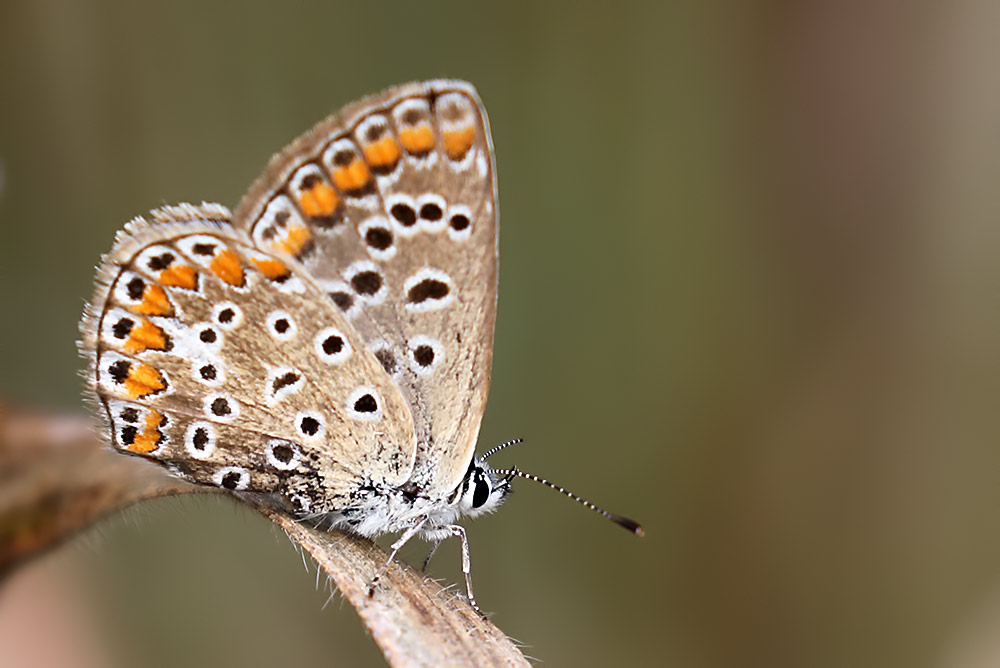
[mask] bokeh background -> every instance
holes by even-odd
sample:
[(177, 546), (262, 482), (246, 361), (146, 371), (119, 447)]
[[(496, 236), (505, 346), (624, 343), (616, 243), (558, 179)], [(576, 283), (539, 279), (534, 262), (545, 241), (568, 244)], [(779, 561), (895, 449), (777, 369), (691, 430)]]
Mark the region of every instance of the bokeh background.
[[(669, 3), (97, 2), (90, 0), (3, 0), (0, 17), (0, 394), (5, 400), (72, 411), (80, 406), (74, 338), (96, 261), (124, 220), (161, 204), (209, 199), (233, 206), (272, 152), (342, 104), (401, 81), (446, 76), (474, 81), (490, 113), (497, 153), (502, 215), (500, 304), (492, 391), (480, 448), (519, 435), (528, 441), (499, 459), (550, 478), (647, 525), (641, 541), (543, 489), (524, 482), (499, 514), (469, 524), (477, 596), (499, 625), (547, 666), (837, 667), (845, 665), (983, 667), (1000, 665), (1000, 144), (1000, 7), (990, 2), (725, 3), (684, 0)], [(255, 515), (219, 498), (150, 503), (91, 531), (0, 585), (0, 664), (15, 666), (383, 665), (351, 609), (333, 597), (283, 537)], [(445, 543), (431, 572), (460, 583), (458, 545)], [(404, 558), (419, 565), (425, 549), (417, 545)]]

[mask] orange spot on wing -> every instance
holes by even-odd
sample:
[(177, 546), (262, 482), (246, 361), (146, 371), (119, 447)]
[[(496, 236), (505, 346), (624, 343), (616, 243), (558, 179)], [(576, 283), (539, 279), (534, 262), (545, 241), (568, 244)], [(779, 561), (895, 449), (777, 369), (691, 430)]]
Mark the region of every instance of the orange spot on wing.
[(333, 182), (340, 191), (351, 191), (359, 189), (366, 185), (370, 179), (370, 172), (368, 167), (362, 159), (357, 158), (348, 165), (334, 170), (333, 175)]
[(144, 454), (150, 453), (157, 449), (162, 439), (162, 435), (160, 427), (164, 420), (163, 415), (157, 411), (151, 409), (146, 417), (144, 427), (127, 449), (133, 452)]
[(131, 398), (136, 399), (163, 390), (166, 386), (160, 373), (150, 365), (140, 362), (134, 362), (130, 365), (127, 377), (124, 382), (125, 388)]
[(144, 315), (171, 315), (173, 312), (173, 308), (168, 298), (164, 289), (158, 285), (149, 284), (144, 289), (141, 302), (131, 307), (134, 312)]
[(218, 252), (212, 260), (209, 267), (212, 272), (223, 281), (230, 285), (238, 287), (243, 285), (244, 281), (244, 273), (237, 254), (232, 250), (227, 248)]
[(456, 160), (462, 158), (469, 150), (472, 146), (475, 140), (476, 130), (474, 126), (469, 126), (459, 130), (451, 130), (443, 132), (443, 140), (445, 152), (451, 160)]
[(399, 159), (400, 155), (400, 151), (399, 146), (393, 137), (387, 136), (363, 148), (364, 157), (368, 164), (376, 168), (381, 168), (394, 166)]
[(424, 154), (433, 148), (434, 144), (434, 137), (432, 128), (426, 123), (416, 127), (403, 129), (399, 134), (399, 140), (403, 147), (411, 154)]
[(291, 255), (296, 255), (312, 237), (311, 232), (305, 226), (296, 226), (288, 229), (285, 239), (275, 242), (272, 246), (276, 249), (287, 253)]
[(126, 351), (133, 354), (142, 352), (148, 349), (163, 350), (166, 348), (166, 336), (162, 329), (147, 319), (143, 318), (137, 326), (133, 327), (124, 345)]
[(300, 205), (304, 213), (309, 216), (314, 217), (318, 217), (329, 216), (336, 210), (339, 203), (339, 199), (332, 187), (325, 183), (319, 182), (314, 185), (310, 188), (303, 191), (300, 196)]
[(289, 268), (280, 261), (269, 259), (255, 259), (253, 261), (258, 270), (270, 279), (277, 279), (282, 278), (290, 274)]
[(194, 289), (197, 285), (195, 269), (188, 265), (174, 265), (167, 269), (161, 271), (159, 278), (160, 283), (169, 287), (178, 287), (188, 289)]

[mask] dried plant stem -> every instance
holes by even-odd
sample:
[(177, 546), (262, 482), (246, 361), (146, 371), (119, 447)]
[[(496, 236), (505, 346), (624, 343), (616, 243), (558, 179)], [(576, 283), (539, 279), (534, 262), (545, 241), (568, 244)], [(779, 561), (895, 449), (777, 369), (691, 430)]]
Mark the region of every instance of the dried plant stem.
[[(206, 493), (205, 489), (168, 477), (159, 467), (138, 459), (118, 455), (100, 445), (87, 419), (77, 416), (57, 416), (0, 406), (0, 577), (7, 575), (18, 565), (55, 546), (97, 520), (146, 499), (189, 493)], [(529, 666), (522, 654), (498, 628), (440, 586), (403, 565), (394, 563), (388, 570), (375, 597), (368, 598), (368, 583), (388, 556), (372, 542), (338, 532), (320, 532), (264, 507), (256, 508), (282, 528), (292, 540), (309, 553), (334, 582), (347, 601), (354, 607), (391, 666)]]

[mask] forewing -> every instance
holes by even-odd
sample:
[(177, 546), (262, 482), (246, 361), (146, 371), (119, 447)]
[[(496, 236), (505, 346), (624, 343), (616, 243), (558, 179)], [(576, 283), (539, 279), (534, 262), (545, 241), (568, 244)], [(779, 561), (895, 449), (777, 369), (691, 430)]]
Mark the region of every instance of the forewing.
[(188, 480), (234, 490), (279, 495), (297, 512), (326, 512), (343, 508), (372, 485), (403, 483), (412, 468), (415, 439), (406, 401), (354, 328), (296, 262), (254, 249), (247, 236), (231, 227), (223, 207), (184, 205), (154, 212), (153, 222), (137, 218), (123, 230), (99, 271), (97, 292), (82, 326), (82, 350), (91, 362), (87, 377), (115, 448), (157, 461)]
[(415, 421), (417, 450), (411, 482), (415, 489), (442, 496), (457, 487), (472, 458), (487, 395), (492, 357), (497, 275), (497, 208), (492, 144), (485, 113), (473, 88), (464, 82), (436, 81), (401, 86), (347, 108), (323, 122), (278, 154), (238, 208), (233, 224), (248, 230), (258, 248), (297, 258), (354, 326), (402, 391)]

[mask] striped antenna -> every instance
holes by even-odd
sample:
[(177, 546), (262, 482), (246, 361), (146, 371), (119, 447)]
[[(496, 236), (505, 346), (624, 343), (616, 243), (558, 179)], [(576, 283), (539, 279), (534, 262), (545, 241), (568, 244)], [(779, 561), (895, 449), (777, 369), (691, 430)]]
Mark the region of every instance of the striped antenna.
[(482, 455), (481, 459), (487, 459), (494, 454), (512, 445), (522, 443), (524, 439), (520, 438), (516, 438), (500, 444), (490, 449)]
[[(509, 479), (518, 477), (534, 481), (550, 488), (564, 495), (621, 526), (640, 537), (645, 535), (644, 529), (635, 521), (608, 512), (588, 501), (557, 485), (539, 477), (514, 468), (512, 469), (494, 469), (494, 472), (503, 475)], [(496, 450), (506, 447), (509, 443), (497, 447)], [(510, 443), (519, 441), (519, 439)]]

